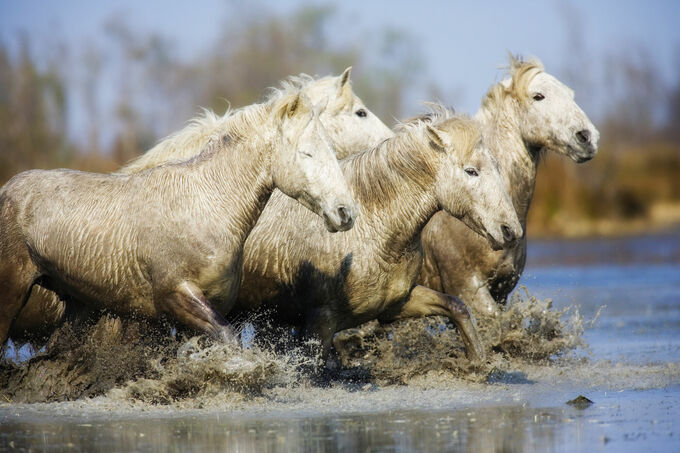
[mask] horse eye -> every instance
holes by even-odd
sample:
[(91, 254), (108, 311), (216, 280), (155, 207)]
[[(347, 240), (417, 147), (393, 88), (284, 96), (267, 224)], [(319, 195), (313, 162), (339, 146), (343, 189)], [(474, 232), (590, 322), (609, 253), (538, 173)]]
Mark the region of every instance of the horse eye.
[(476, 177), (479, 176), (478, 171), (474, 168), (466, 168), (465, 171), (468, 175)]
[(312, 154), (307, 151), (303, 150), (300, 150), (297, 152), (306, 157), (313, 157)]
[(540, 101), (544, 99), (545, 97), (544, 95), (540, 93), (536, 93), (533, 97), (534, 100), (536, 101)]
[(367, 116), (367, 114), (366, 110), (362, 109), (360, 109), (355, 112), (355, 113), (357, 116), (363, 118)]

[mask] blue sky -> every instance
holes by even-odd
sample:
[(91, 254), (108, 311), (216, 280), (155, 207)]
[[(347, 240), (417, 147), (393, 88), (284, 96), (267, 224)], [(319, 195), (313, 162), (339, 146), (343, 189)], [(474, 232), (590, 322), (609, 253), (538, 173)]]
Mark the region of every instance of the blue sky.
[[(346, 0), (334, 3), (342, 24), (332, 37), (340, 42), (345, 38), (373, 40), (373, 30), (387, 26), (394, 26), (407, 31), (416, 39), (425, 58), (422, 81), (433, 80), (441, 87), (445, 101), (452, 103), (461, 111), (475, 112), (487, 87), (500, 78), (507, 51), (542, 58), (547, 70), (559, 76), (569, 68), (573, 71), (585, 71), (592, 60), (641, 46), (648, 50), (669, 83), (680, 77), (680, 1), (667, 0), (637, 1), (630, 0), (514, 1), (432, 1), (428, 2)], [(171, 38), (182, 55), (189, 56), (211, 44), (228, 14), (236, 14), (239, 8), (253, 2), (204, 0), (166, 2), (157, 0), (72, 1), (0, 0), (0, 38), (6, 42), (16, 39), (18, 30), (27, 33), (34, 43), (49, 41), (51, 35), (63, 36), (72, 47), (97, 38), (104, 22), (114, 14), (124, 14), (136, 28), (158, 32)], [(287, 0), (261, 0), (263, 7), (286, 12), (305, 4), (327, 4), (327, 1)], [(415, 97), (407, 107), (410, 113), (418, 109)], [(591, 109), (597, 109), (597, 101), (591, 101)]]

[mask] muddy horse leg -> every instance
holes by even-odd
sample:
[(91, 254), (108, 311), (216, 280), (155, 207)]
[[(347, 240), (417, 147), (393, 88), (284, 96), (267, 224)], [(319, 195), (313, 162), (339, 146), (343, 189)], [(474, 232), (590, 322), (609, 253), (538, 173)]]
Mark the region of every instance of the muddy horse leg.
[(380, 319), (386, 321), (436, 315), (447, 316), (457, 327), (465, 345), (467, 358), (473, 361), (480, 361), (484, 359), (485, 353), (474, 326), (469, 312), (466, 306), (459, 298), (432, 290), (423, 286), (417, 285), (413, 289), (405, 303), (397, 313)]
[[(29, 254), (25, 251), (13, 256), (12, 259), (6, 259), (4, 263), (0, 265), (0, 349), (2, 349), (9, 336), (9, 332), (13, 322), (20, 312), (28, 299), (31, 289), (38, 276), (37, 269), (30, 260)], [(3, 260), (4, 255), (0, 260)]]
[(221, 341), (228, 343), (236, 343), (236, 337), (233, 327), (216, 311), (212, 307), (201, 290), (197, 286), (192, 283), (186, 281), (177, 286), (173, 292), (162, 299), (160, 303), (161, 309), (186, 326), (208, 334)]

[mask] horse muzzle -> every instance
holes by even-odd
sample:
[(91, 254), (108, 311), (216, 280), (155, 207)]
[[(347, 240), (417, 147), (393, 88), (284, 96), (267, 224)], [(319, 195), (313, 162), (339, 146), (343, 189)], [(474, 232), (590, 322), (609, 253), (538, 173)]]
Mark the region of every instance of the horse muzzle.
[(332, 233), (346, 231), (352, 228), (356, 219), (358, 209), (353, 204), (340, 204), (329, 210), (324, 210), (323, 215), (327, 230)]
[(598, 150), (599, 132), (595, 129), (583, 129), (578, 131), (574, 134), (573, 145), (569, 146), (570, 150), (570, 156), (573, 161), (577, 163), (582, 163), (591, 160), (597, 154)]

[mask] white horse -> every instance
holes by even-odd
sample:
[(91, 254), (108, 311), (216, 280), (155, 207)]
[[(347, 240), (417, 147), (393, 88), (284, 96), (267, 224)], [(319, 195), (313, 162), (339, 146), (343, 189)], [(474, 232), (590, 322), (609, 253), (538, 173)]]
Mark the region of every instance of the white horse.
[(169, 315), (182, 324), (225, 341), (233, 339), (233, 331), (221, 314), (236, 296), (240, 281), (243, 245), (274, 189), (278, 188), (324, 219), (325, 228), (333, 232), (352, 228), (358, 210), (348, 188), (327, 135), (303, 90), (279, 91), (265, 103), (248, 107), (232, 114), (228, 126), (220, 130), (220, 139), (212, 141), (198, 154), (188, 160), (163, 165), (131, 175), (105, 175), (66, 170), (31, 170), (15, 176), (0, 191), (0, 345), (6, 341), (10, 327), (37, 282), (49, 289), (66, 294), (89, 306), (127, 315), (139, 315), (150, 318)]
[[(484, 141), (498, 162), (504, 182), (525, 232), (526, 221), (533, 194), (537, 169), (542, 153), (553, 152), (567, 156), (577, 163), (588, 161), (596, 155), (599, 133), (583, 111), (575, 102), (573, 91), (545, 71), (539, 60), (521, 61), (511, 57), (509, 78), (493, 86), (483, 99), (481, 108), (474, 118), (481, 124)], [(523, 271), (526, 259), (526, 236), (501, 252), (492, 250), (486, 241), (452, 216), (441, 212), (434, 216), (423, 231), (422, 240), (425, 257), (419, 283), (436, 290), (458, 296), (479, 313), (493, 313), (497, 312), (497, 303), (504, 303), (509, 293), (513, 290)]]

